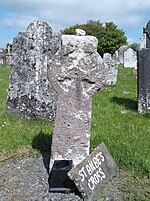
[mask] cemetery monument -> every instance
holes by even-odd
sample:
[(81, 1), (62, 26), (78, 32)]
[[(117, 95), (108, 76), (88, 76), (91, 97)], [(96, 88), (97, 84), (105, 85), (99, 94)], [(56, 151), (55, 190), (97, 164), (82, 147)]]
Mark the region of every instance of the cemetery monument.
[[(85, 200), (91, 200), (95, 192), (102, 180), (106, 180), (117, 174), (118, 170), (117, 165), (114, 163), (112, 158), (104, 145), (102, 145), (89, 155), (90, 141), (90, 131), (92, 107), (92, 96), (96, 94), (100, 89), (107, 85), (108, 75), (109, 70), (107, 64), (105, 64), (100, 56), (97, 52), (97, 47), (98, 41), (94, 36), (74, 35), (62, 35), (61, 40), (61, 47), (49, 61), (48, 77), (58, 95), (57, 106), (54, 129), (51, 148), (50, 171), (49, 184), (50, 182), (50, 192), (56, 191), (64, 191), (69, 185), (69, 177), (71, 178), (70, 183), (72, 190), (74, 187), (72, 181), (73, 181)], [(91, 183), (91, 190), (87, 178), (84, 184), (79, 184), (83, 179), (84, 171), (81, 166), (85, 166), (86, 168), (89, 162), (89, 169), (87, 169), (90, 173), (90, 168), (92, 168), (91, 179), (96, 177), (97, 183)], [(74, 172), (79, 172), (81, 167), (82, 174), (79, 175)], [(90, 164), (90, 160), (94, 161)]]
[(13, 64), (11, 68), (10, 80), (7, 98), (7, 112), (28, 118), (36, 117), (42, 119), (51, 120), (55, 117), (56, 103), (57, 95), (53, 87), (47, 78), (47, 64), (48, 60), (52, 57), (59, 48), (60, 44), (60, 38), (52, 35), (52, 29), (47, 22), (41, 21), (40, 20), (31, 22), (26, 31), (27, 32), (20, 32), (17, 37), (13, 41)]
[(141, 112), (145, 111), (146, 110), (150, 110), (150, 19), (149, 22), (147, 24), (146, 29), (145, 27), (143, 31), (145, 35), (146, 33), (146, 48), (141, 49), (138, 54), (138, 111)]
[(106, 52), (103, 56), (103, 62), (108, 66), (108, 70), (107, 83), (109, 85), (113, 85), (117, 83), (118, 67), (118, 62), (114, 59), (112, 59), (111, 54), (107, 53)]

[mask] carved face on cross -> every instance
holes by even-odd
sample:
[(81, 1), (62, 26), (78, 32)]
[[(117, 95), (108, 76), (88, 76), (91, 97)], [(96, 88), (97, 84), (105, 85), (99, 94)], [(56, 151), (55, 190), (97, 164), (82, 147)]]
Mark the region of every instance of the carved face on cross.
[(104, 76), (103, 72), (105, 68), (104, 64), (102, 64), (102, 59), (96, 51), (97, 47), (97, 39), (92, 36), (74, 36), (62, 35), (62, 47), (56, 54), (49, 64), (50, 64), (49, 76), (53, 82), (55, 90), (59, 93), (70, 93), (72, 94), (77, 92), (75, 91), (79, 91), (86, 97), (94, 95), (100, 88), (102, 88), (105, 83), (106, 76)]

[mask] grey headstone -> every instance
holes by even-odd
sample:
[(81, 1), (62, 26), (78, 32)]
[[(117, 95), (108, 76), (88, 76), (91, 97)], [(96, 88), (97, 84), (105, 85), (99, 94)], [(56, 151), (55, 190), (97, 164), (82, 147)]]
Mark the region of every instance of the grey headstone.
[(103, 56), (103, 61), (108, 67), (108, 73), (107, 84), (109, 85), (113, 85), (117, 83), (118, 67), (118, 62), (116, 60), (112, 59), (111, 54), (107, 53), (106, 52)]
[(117, 51), (118, 56), (117, 60), (119, 63), (120, 64), (124, 64), (124, 53), (129, 47), (125, 45), (123, 46), (121, 46)]
[(103, 57), (103, 61), (104, 59), (106, 61), (111, 59), (112, 58), (110, 53), (104, 53)]
[(11, 65), (13, 61), (13, 57), (12, 54), (7, 54), (6, 57), (6, 64)]
[(3, 64), (3, 58), (1, 54), (0, 57), (0, 64)]
[(56, 103), (57, 95), (54, 89), (50, 83), (47, 78), (47, 63), (50, 58), (54, 55), (59, 48), (60, 45), (59, 38), (52, 35), (52, 29), (46, 22), (42, 21), (32, 21), (25, 32), (20, 32), (17, 37), (13, 41), (13, 64), (11, 70), (10, 80), (8, 93), (7, 100), (7, 112), (19, 115), (28, 118), (36, 117), (42, 119), (51, 120), (55, 115)]
[(112, 177), (116, 176), (119, 170), (118, 167), (110, 154), (103, 143), (102, 143), (85, 159), (68, 173), (69, 177), (73, 180), (76, 185), (78, 189), (81, 193), (85, 201), (91, 201), (99, 188), (107, 181), (111, 179)]
[(124, 53), (124, 67), (127, 68), (137, 68), (137, 55), (136, 51), (135, 51), (131, 48), (127, 49)]
[(149, 20), (146, 26), (147, 27), (143, 29), (143, 31), (146, 35), (146, 48), (150, 48), (150, 20)]
[(49, 68), (48, 76), (50, 81), (54, 87), (58, 94), (57, 108), (55, 122), (54, 131), (52, 141), (51, 152), (52, 152), (51, 156), (50, 167), (52, 167), (55, 160), (73, 160), (73, 164), (74, 166), (81, 162), (85, 158), (89, 155), (90, 139), (91, 111), (92, 113), (92, 96), (97, 93), (97, 91), (106, 85), (107, 77), (107, 66), (102, 63), (102, 59), (97, 52), (97, 46), (98, 42), (96, 38), (92, 36), (84, 36), (66, 35), (62, 35), (61, 48), (54, 56), (49, 62)]
[(147, 49), (141, 49), (143, 50), (139, 51), (138, 58), (139, 62), (138, 60), (138, 111), (141, 112), (145, 111), (146, 110), (150, 110), (150, 48), (145, 48)]
[(138, 111), (141, 112), (145, 111), (146, 110), (150, 110), (150, 37), (150, 21), (149, 21), (145, 29), (144, 28), (144, 33), (146, 33), (146, 48), (141, 49), (138, 54), (138, 89)]
[(143, 33), (143, 34), (140, 39), (140, 49), (146, 48), (146, 33)]

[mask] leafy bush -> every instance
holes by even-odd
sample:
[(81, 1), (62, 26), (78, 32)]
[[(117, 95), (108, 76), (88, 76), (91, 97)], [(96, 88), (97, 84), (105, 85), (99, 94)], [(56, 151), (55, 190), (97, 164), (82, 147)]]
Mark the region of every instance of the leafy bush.
[(99, 21), (95, 21), (91, 20), (84, 24), (77, 24), (61, 31), (62, 34), (75, 34), (75, 29), (79, 28), (85, 30), (87, 35), (91, 35), (95, 36), (98, 40), (98, 51), (101, 56), (105, 53), (107, 52), (108, 53), (114, 54), (117, 49), (123, 45), (127, 45), (127, 37), (125, 36), (125, 32), (121, 29), (119, 29), (117, 25), (112, 22), (106, 22), (104, 26), (103, 23)]

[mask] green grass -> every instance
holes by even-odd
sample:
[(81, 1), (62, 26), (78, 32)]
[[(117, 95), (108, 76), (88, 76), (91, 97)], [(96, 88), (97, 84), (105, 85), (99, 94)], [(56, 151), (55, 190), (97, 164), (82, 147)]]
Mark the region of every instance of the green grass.
[[(150, 113), (139, 114), (137, 111), (137, 82), (136, 78), (133, 74), (132, 69), (126, 69), (120, 66), (117, 85), (104, 88), (93, 97), (93, 106), (91, 130), (91, 151), (95, 148), (103, 141), (114, 158), (122, 172), (126, 188), (124, 185), (121, 190), (124, 194), (124, 200), (147, 201), (150, 199), (150, 190), (148, 186), (150, 169)], [(12, 152), (16, 156), (36, 155), (37, 153), (45, 151), (50, 151), (51, 135), (53, 128), (53, 122), (51, 123), (34, 119), (28, 120), (10, 115), (6, 113), (6, 100), (10, 71), (8, 67), (0, 66), (0, 161), (11, 156)]]
[(140, 173), (149, 174), (150, 172), (150, 117), (148, 113), (142, 114), (137, 113), (137, 81), (135, 76), (133, 76), (133, 69), (126, 69), (120, 66), (117, 84), (116, 86), (108, 87), (101, 90), (93, 99), (93, 113), (92, 118), (91, 141), (91, 147), (94, 148), (101, 142), (104, 142), (107, 147), (108, 148), (120, 167), (125, 168), (132, 170), (136, 170), (142, 172)]
[[(140, 171), (141, 173), (148, 174), (150, 173), (150, 117), (149, 113), (141, 114), (137, 113), (137, 97), (136, 90), (137, 92), (136, 78), (133, 74), (132, 69), (126, 69), (120, 66), (117, 84), (118, 85), (107, 87), (98, 92), (96, 96), (93, 97), (93, 111), (92, 115), (91, 138), (91, 150), (97, 146), (103, 141), (121, 168), (127, 168), (127, 169)], [(45, 121), (39, 121), (35, 119), (31, 120), (28, 120), (10, 115), (6, 114), (6, 100), (8, 85), (9, 71), (9, 67), (1, 67), (0, 70), (0, 140), (0, 149), (9, 151), (30, 145), (34, 142), (40, 140), (40, 145), (43, 135), (43, 139), (50, 137), (53, 127), (53, 123), (49, 123)], [(46, 151), (49, 147), (47, 142), (47, 146)]]
[[(49, 123), (45, 121), (39, 121), (35, 119), (30, 120), (26, 120), (26, 119), (13, 116), (6, 113), (6, 101), (8, 85), (9, 75), (10, 71), (8, 67), (0, 67), (0, 147), (1, 153), (9, 151), (10, 152), (14, 150), (20, 149), (24, 147), (28, 147), (30, 146), (35, 147), (35, 142), (36, 140), (36, 144), (42, 144), (44, 140), (48, 143), (43, 147), (43, 152), (45, 148), (45, 150), (48, 151), (51, 137), (50, 135), (52, 132), (53, 127), (53, 123)], [(49, 138), (49, 142), (45, 140)]]

